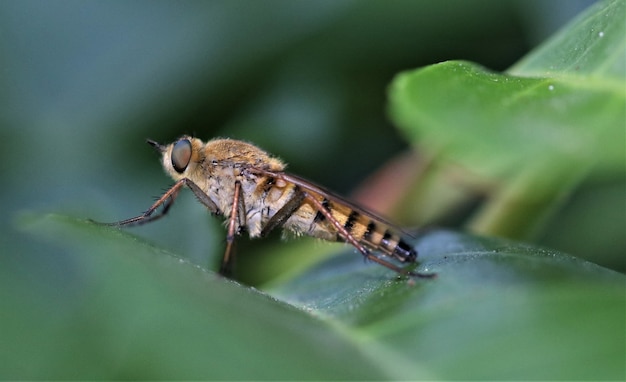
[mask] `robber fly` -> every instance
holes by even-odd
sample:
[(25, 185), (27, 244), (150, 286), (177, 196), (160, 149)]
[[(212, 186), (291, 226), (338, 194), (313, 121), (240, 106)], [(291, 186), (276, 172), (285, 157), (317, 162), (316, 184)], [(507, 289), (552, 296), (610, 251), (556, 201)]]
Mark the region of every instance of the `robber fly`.
[[(186, 185), (211, 213), (225, 218), (227, 225), (226, 247), (220, 270), (220, 274), (229, 274), (235, 236), (245, 231), (253, 238), (266, 236), (277, 227), (299, 235), (306, 235), (330, 241), (339, 241), (351, 244), (366, 258), (403, 275), (419, 277), (432, 277), (433, 275), (409, 271), (391, 262), (387, 258), (403, 263), (416, 263), (417, 252), (401, 238), (400, 231), (379, 217), (300, 177), (284, 172), (286, 166), (283, 162), (250, 143), (231, 139), (214, 139), (204, 143), (199, 139), (187, 135), (168, 145), (163, 145), (151, 140), (146, 141), (160, 152), (164, 169), (176, 182), (149, 209), (139, 216), (105, 225), (126, 226), (142, 224), (157, 220), (166, 214), (174, 202), (180, 190)], [(373, 250), (383, 256), (376, 255)]]

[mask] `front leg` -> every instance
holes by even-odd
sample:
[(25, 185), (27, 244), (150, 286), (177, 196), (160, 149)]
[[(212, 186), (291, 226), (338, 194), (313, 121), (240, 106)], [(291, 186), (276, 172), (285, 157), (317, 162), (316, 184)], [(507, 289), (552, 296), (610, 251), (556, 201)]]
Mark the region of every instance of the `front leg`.
[[(142, 215), (116, 222), (108, 223), (97, 223), (99, 224), (109, 226), (132, 226), (145, 224), (157, 220), (166, 215), (170, 208), (173, 204), (180, 190), (184, 186), (189, 187), (201, 203), (205, 205), (213, 214), (218, 214), (220, 213), (214, 202), (192, 181), (186, 178), (183, 178), (178, 181), (169, 189), (147, 210)], [(163, 207), (160, 213), (154, 214), (154, 213), (161, 205)]]

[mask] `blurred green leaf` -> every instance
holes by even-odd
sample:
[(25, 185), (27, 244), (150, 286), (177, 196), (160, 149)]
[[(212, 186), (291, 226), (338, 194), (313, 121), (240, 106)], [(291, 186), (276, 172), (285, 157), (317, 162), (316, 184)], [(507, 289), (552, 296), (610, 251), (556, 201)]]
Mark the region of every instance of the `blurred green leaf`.
[(593, 77), (589, 84), (596, 83), (602, 87), (615, 87), (618, 91), (623, 89), (618, 80), (626, 81), (626, 23), (623, 18), (626, 13), (626, 3), (622, 0), (606, 0), (598, 2), (584, 13), (580, 15), (568, 25), (526, 56), (507, 71), (508, 73), (521, 76), (558, 77), (572, 76), (587, 82), (587, 77)]
[(433, 154), (439, 163), (456, 163), (466, 168), (468, 173), (480, 179), (489, 200), (473, 217), (468, 225), (476, 232), (513, 237), (528, 237), (542, 228), (545, 221), (581, 181), (589, 176), (622, 177), (626, 160), (624, 123), (626, 116), (626, 22), (623, 16), (626, 12), (626, 1), (602, 1), (569, 25), (505, 74), (493, 73), (475, 64), (461, 61), (451, 61), (400, 74), (394, 79), (390, 93), (390, 110), (393, 119), (407, 137), (422, 150)]
[(66, 294), (43, 280), (15, 277), (22, 274), (7, 256), (2, 258), (0, 312), (3, 333), (0, 357), (0, 376), (4, 379), (233, 379), (365, 379), (369, 378), (384, 379), (390, 376), (364, 354), (349, 338), (338, 335), (325, 323), (263, 293), (205, 271), (183, 259), (119, 230), (102, 227), (85, 221), (56, 215), (22, 217), (20, 225), (36, 239), (47, 239), (50, 257), (59, 251), (59, 258), (66, 258)]
[(101, 378), (322, 379), (514, 378), (571, 379), (619, 379), (624, 377), (624, 278), (619, 274), (559, 253), (498, 240), (471, 237), (447, 232), (431, 232), (419, 240), (418, 247), (423, 254), (421, 270), (439, 273), (435, 280), (401, 280), (381, 266), (365, 263), (354, 251), (336, 256), (294, 278), (269, 288), (270, 296), (219, 277), (124, 232), (65, 216), (24, 216), (19, 223), (32, 240), (46, 240), (51, 256), (57, 247), (67, 259), (67, 287), (64, 291), (54, 290), (42, 280), (26, 280), (16, 277), (15, 266), (5, 257), (1, 272), (3, 339), (0, 373), (4, 378)]

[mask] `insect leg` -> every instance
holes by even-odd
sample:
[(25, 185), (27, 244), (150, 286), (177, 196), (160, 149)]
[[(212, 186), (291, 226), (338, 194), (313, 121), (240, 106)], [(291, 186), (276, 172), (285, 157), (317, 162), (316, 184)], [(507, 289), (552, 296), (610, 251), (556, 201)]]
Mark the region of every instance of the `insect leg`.
[(202, 189), (198, 186), (192, 181), (186, 178), (182, 179), (185, 183), (190, 189), (201, 203), (206, 206), (211, 213), (215, 215), (221, 215), (222, 213), (217, 206)]
[[(147, 210), (141, 215), (131, 218), (116, 222), (108, 223), (97, 223), (108, 226), (126, 226), (139, 225), (154, 221), (160, 218), (166, 214), (173, 203), (181, 187), (185, 185), (184, 179), (182, 179), (177, 182), (168, 190)], [(155, 215), (152, 214), (162, 205), (163, 205), (161, 212)]]
[[(108, 223), (97, 223), (99, 224), (109, 226), (127, 226), (140, 225), (154, 221), (166, 215), (176, 198), (181, 188), (186, 185), (191, 189), (199, 200), (213, 213), (218, 214), (219, 212), (216, 205), (209, 198), (197, 185), (187, 178), (183, 178), (177, 182), (169, 189), (147, 210), (142, 215), (116, 222)], [(154, 213), (162, 204), (163, 207), (160, 213), (153, 215)]]
[(368, 259), (386, 267), (400, 274), (405, 275), (423, 278), (431, 278), (435, 276), (435, 274), (424, 274), (408, 271), (376, 256), (372, 254), (362, 245), (357, 241), (355, 237), (348, 232), (342, 224), (333, 217), (329, 210), (324, 207), (321, 202), (314, 197), (306, 193), (305, 194), (305, 199), (312, 203), (320, 213), (324, 215), (328, 221), (332, 223), (342, 238), (347, 242), (351, 244)]
[(306, 195), (296, 186), (293, 190), (293, 195), (291, 199), (287, 202), (267, 221), (260, 234), (260, 237), (264, 237), (268, 235), (274, 229), (282, 226), (285, 222), (301, 205)]
[(240, 181), (235, 181), (235, 187), (229, 220), (226, 239), (226, 247), (219, 273), (224, 276), (230, 275), (232, 266), (232, 260), (234, 257), (234, 248), (235, 238), (238, 228), (242, 226), (242, 222), (240, 220), (243, 212), (243, 219), (245, 219), (245, 208)]
[(369, 251), (356, 240), (356, 238), (347, 231), (344, 226), (335, 219), (327, 208), (324, 207), (322, 203), (312, 196), (305, 192), (305, 198), (315, 206), (317, 210), (325, 216), (333, 225), (338, 231), (341, 237), (347, 242), (351, 244), (365, 256), (367, 257), (369, 255)]

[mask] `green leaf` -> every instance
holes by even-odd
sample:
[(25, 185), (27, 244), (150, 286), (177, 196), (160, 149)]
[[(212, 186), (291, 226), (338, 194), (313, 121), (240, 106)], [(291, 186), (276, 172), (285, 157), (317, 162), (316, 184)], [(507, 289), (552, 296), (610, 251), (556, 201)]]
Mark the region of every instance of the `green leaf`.
[(461, 61), (451, 61), (400, 74), (394, 79), (390, 93), (390, 109), (392, 117), (403, 133), (419, 148), (434, 155), (438, 162), (460, 164), (471, 174), (479, 177), (483, 189), (487, 189), (491, 200), (470, 221), (469, 226), (477, 232), (514, 237), (526, 237), (538, 230), (550, 214), (581, 181), (590, 175), (615, 177), (622, 176), (626, 153), (624, 149), (626, 112), (626, 22), (624, 18), (626, 7), (624, 0), (599, 3), (505, 74), (493, 73), (475, 64)]
[[(623, 18), (626, 13), (626, 4), (623, 0), (599, 1), (586, 12), (571, 22), (569, 26), (564, 28), (509, 69), (508, 73), (522, 76), (555, 77), (571, 76), (576, 78), (595, 77), (594, 82), (603, 83), (607, 78), (617, 81), (626, 79), (626, 23)], [(620, 88), (620, 82), (601, 84), (604, 86)]]
[[(438, 273), (437, 280), (415, 283), (390, 280), (382, 269), (371, 269), (371, 265), (347, 256), (329, 261), (290, 283), (284, 284), (272, 292), (281, 298), (349, 325), (351, 332), (366, 346), (385, 349), (387, 357), (379, 356), (386, 362), (396, 362), (398, 368), (418, 361), (440, 379), (587, 379), (619, 378), (623, 376), (625, 299), (623, 276), (560, 253), (499, 240), (473, 237), (442, 231), (429, 233), (420, 240), (418, 247), (422, 254), (423, 267)], [(411, 373), (401, 376), (408, 379)]]
[[(26, 272), (20, 268), (25, 262), (27, 254), (2, 258), (0, 312), (3, 332), (0, 359), (0, 377), (11, 379), (273, 379), (368, 379), (385, 379), (389, 377), (351, 341), (333, 331), (322, 321), (265, 294), (220, 277), (122, 231), (63, 216), (23, 217), (20, 225), (35, 238), (44, 238), (54, 245), (47, 245), (39, 263)], [(54, 290), (59, 281), (34, 277), (37, 267), (48, 267), (60, 262), (68, 269), (63, 290)]]
[[(423, 259), (419, 271), (438, 272), (436, 280), (400, 280), (386, 268), (365, 262), (353, 250), (334, 256), (294, 278), (268, 289), (271, 296), (214, 275), (124, 232), (65, 216), (23, 216), (19, 223), (30, 241), (45, 240), (47, 249), (27, 271), (5, 256), (0, 271), (4, 353), (0, 353), (0, 374), (5, 378), (84, 378), (339, 379), (505, 379), (624, 379), (624, 276), (566, 255), (500, 240), (479, 238), (442, 231), (425, 234), (417, 243)], [(52, 289), (42, 271), (59, 262), (68, 270), (63, 289)]]

